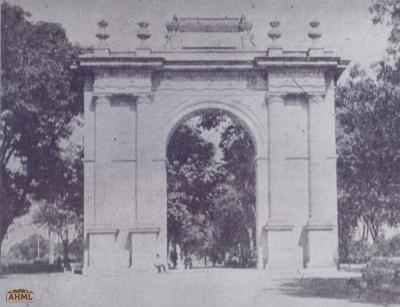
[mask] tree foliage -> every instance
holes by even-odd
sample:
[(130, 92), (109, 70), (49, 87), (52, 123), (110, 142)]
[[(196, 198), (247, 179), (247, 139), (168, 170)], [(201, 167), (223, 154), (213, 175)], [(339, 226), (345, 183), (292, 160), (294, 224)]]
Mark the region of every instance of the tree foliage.
[[(48, 257), (49, 249), (49, 245), (48, 240), (41, 235), (35, 234), (31, 234), (28, 238), (21, 241), (12, 245), (8, 253), (8, 257), (14, 261), (27, 261), (42, 260)], [(39, 258), (38, 255), (38, 240), (39, 242)]]
[[(1, 114), (2, 136), (0, 154), (1, 199), (0, 206), (0, 246), (9, 226), (15, 217), (25, 214), (33, 200), (45, 199), (52, 202), (63, 192), (65, 180), (65, 168), (68, 167), (63, 156), (63, 148), (73, 129), (71, 122), (82, 110), (81, 78), (74, 78), (69, 67), (72, 59), (78, 54), (80, 48), (69, 43), (65, 31), (59, 24), (44, 22), (33, 22), (29, 20), (30, 14), (19, 7), (4, 2), (1, 6), (1, 87)], [(81, 204), (74, 203), (78, 208)]]
[[(171, 242), (180, 244), (185, 253), (193, 253), (204, 256), (208, 256), (215, 261), (222, 258), (227, 251), (238, 250), (238, 246), (255, 249), (255, 196), (254, 148), (248, 135), (242, 127), (223, 112), (215, 111), (209, 111), (197, 116), (180, 126), (173, 135), (169, 143), (167, 154), (169, 162), (168, 167), (168, 237)], [(219, 134), (219, 142), (204, 139), (204, 132), (210, 133), (215, 136)]]
[(374, 24), (383, 24), (387, 25), (389, 30), (388, 45), (386, 55), (376, 66), (378, 69), (378, 79), (383, 80), (395, 85), (400, 85), (400, 59), (399, 55), (400, 49), (400, 3), (396, 0), (373, 0), (370, 10)]
[(379, 240), (379, 233), (383, 225), (396, 226), (400, 221), (400, 140), (398, 136), (400, 129), (400, 60), (399, 56), (400, 46), (400, 2), (396, 0), (373, 0), (370, 10), (374, 24), (382, 23), (386, 25), (389, 31), (387, 52), (382, 60), (372, 65), (375, 69), (376, 77), (369, 76), (359, 66), (355, 66), (350, 73), (348, 81), (337, 90), (337, 133), (338, 155), (339, 231), (341, 258), (346, 258), (349, 252), (350, 242), (353, 238), (353, 233), (358, 224), (362, 224), (364, 229), (363, 234), (364, 239), (370, 235), (376, 244)]
[(167, 153), (169, 162), (168, 169), (168, 233), (172, 242), (181, 244), (185, 251), (201, 250), (201, 246), (210, 240), (209, 227), (207, 218), (212, 202), (212, 192), (217, 179), (218, 174), (212, 160), (215, 151), (213, 145), (202, 138), (200, 130), (189, 124), (184, 124), (175, 131), (168, 145)]
[(400, 140), (398, 136), (400, 129), (400, 89), (383, 80), (374, 80), (356, 66), (352, 70), (349, 79), (346, 84), (337, 90), (338, 151), (339, 155), (338, 161), (339, 205), (339, 221), (344, 235), (351, 232), (351, 228), (356, 226), (360, 222), (366, 225), (373, 240), (378, 241), (379, 231), (384, 223), (394, 227), (400, 223)]

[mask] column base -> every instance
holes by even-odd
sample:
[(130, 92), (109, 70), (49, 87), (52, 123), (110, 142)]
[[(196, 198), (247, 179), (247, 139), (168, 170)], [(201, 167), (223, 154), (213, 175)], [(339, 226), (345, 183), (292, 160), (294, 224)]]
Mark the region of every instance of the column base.
[(116, 242), (119, 232), (117, 228), (95, 226), (91, 228), (86, 229), (87, 241), (87, 251), (86, 253), (87, 257), (87, 261), (85, 266), (84, 271), (94, 273), (92, 272), (107, 274), (112, 274), (115, 270), (115, 260)]
[[(151, 227), (139, 228), (135, 227), (128, 230), (130, 234), (130, 244), (129, 248), (130, 254), (130, 268), (134, 270), (145, 271), (150, 271), (154, 269), (154, 265), (156, 261), (160, 261), (166, 265), (166, 255), (164, 250), (160, 250), (159, 245), (159, 237), (160, 227)], [(157, 253), (159, 255), (158, 260), (156, 257)], [(162, 242), (165, 243), (165, 249), (166, 251), (166, 242)]]
[(87, 236), (87, 245), (85, 255), (85, 269), (86, 273), (106, 274), (116, 274), (121, 272), (133, 270), (144, 271), (150, 271), (154, 270), (154, 264), (156, 261), (156, 255), (160, 254), (159, 261), (166, 262), (166, 248), (160, 249), (160, 243), (166, 246), (166, 242), (159, 239), (160, 227), (148, 224), (136, 224), (129, 228), (116, 229), (118, 228), (100, 227), (90, 228), (86, 230)]
[(296, 251), (297, 244), (295, 236), (294, 238), (293, 230), (294, 226), (283, 221), (273, 221), (268, 221), (263, 230), (266, 232), (267, 248), (267, 253), (266, 266), (268, 269), (289, 270), (289, 271), (303, 268), (301, 255)]
[(337, 267), (337, 257), (338, 241), (336, 228), (335, 224), (325, 220), (310, 220), (307, 224), (305, 228), (307, 235), (307, 248), (306, 259), (305, 263), (307, 268), (333, 268)]

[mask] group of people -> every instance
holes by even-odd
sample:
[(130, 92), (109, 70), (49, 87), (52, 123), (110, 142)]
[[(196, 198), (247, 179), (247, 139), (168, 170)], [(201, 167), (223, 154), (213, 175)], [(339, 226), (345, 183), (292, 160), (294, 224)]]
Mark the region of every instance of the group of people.
[[(161, 258), (159, 254), (156, 254), (156, 259), (154, 265), (159, 273), (166, 272), (166, 267)], [(170, 253), (171, 266), (169, 266), (169, 269), (177, 269), (178, 263), (178, 256), (177, 251), (173, 249)], [(185, 255), (184, 260), (184, 266), (185, 270), (190, 269), (194, 268), (193, 267), (192, 259), (190, 255)]]

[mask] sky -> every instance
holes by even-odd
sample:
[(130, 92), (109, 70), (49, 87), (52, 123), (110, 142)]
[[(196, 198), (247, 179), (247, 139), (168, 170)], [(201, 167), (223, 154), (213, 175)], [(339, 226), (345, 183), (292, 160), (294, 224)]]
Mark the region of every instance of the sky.
[(32, 13), (32, 20), (38, 20), (56, 22), (63, 25), (71, 41), (80, 43), (85, 46), (92, 46), (96, 44), (95, 34), (97, 30), (97, 22), (102, 19), (106, 19), (109, 24), (108, 30), (111, 36), (108, 41), (110, 49), (116, 51), (125, 51), (134, 50), (139, 43), (135, 33), (138, 21), (143, 20), (150, 22), (150, 29), (152, 36), (149, 41), (149, 45), (154, 49), (160, 50), (164, 42), (165, 23), (171, 20), (174, 13), (181, 17), (239, 17), (244, 13), (253, 24), (254, 40), (259, 50), (266, 50), (270, 41), (267, 35), (270, 28), (269, 22), (277, 17), (281, 22), (281, 29), (282, 35), (281, 42), (285, 50), (306, 50), (309, 46), (310, 40), (307, 36), (310, 21), (316, 18), (321, 22), (321, 30), (323, 34), (320, 42), (326, 49), (335, 51), (342, 57), (360, 63), (367, 68), (370, 63), (382, 59), (387, 43), (387, 27), (380, 25), (373, 25), (369, 11), (371, 0), (112, 0), (9, 0), (10, 3), (17, 4)]

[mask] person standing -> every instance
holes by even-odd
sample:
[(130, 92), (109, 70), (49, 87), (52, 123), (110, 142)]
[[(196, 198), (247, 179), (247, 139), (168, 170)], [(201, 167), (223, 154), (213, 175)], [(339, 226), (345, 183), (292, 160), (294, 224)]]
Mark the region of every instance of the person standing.
[(170, 253), (170, 257), (173, 267), (171, 268), (176, 269), (177, 267), (177, 263), (178, 257), (177, 253), (175, 249), (172, 249)]
[(184, 261), (185, 270), (188, 269), (192, 269), (192, 259), (190, 255), (186, 255)]
[(156, 254), (156, 260), (154, 264), (157, 269), (159, 274), (163, 272), (165, 273), (166, 271), (165, 265), (162, 262), (159, 254)]

